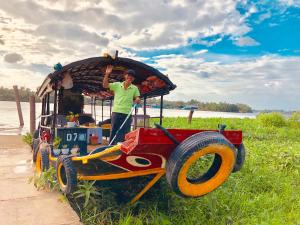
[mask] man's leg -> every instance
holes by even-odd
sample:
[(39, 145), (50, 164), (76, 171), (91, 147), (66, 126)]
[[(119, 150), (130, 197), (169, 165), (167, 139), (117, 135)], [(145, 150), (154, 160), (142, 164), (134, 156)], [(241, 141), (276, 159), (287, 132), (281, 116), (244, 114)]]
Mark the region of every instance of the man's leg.
[(111, 119), (111, 131), (109, 140), (111, 143), (111, 141), (114, 137), (115, 136), (116, 132), (120, 126), (119, 123), (117, 116), (118, 113), (116, 113), (112, 112)]
[[(125, 123), (123, 127), (119, 132), (118, 137), (118, 142), (121, 142), (125, 140), (125, 135), (129, 132), (131, 127), (132, 118), (131, 115)], [(122, 123), (123, 123), (127, 116), (126, 114), (122, 114), (126, 116), (123, 118), (122, 119)]]

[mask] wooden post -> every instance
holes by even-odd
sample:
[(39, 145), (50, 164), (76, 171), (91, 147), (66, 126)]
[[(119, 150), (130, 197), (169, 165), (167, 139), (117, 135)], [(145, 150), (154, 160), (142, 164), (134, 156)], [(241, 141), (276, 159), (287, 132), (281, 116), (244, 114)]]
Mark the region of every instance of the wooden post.
[(22, 112), (20, 101), (19, 90), (18, 92), (18, 87), (19, 86), (15, 85), (13, 87), (15, 94), (15, 99), (17, 106), (18, 114), (20, 123), (20, 127), (23, 127), (24, 126), (24, 122)]
[(35, 116), (36, 118), (35, 109), (35, 96), (30, 96), (29, 100), (30, 104), (30, 133), (33, 134), (36, 128), (36, 123)]
[(191, 124), (192, 119), (194, 111), (194, 109), (191, 109), (189, 113), (188, 120), (188, 124)]
[(163, 111), (163, 95), (161, 95), (160, 104), (160, 124), (162, 127), (162, 123)]

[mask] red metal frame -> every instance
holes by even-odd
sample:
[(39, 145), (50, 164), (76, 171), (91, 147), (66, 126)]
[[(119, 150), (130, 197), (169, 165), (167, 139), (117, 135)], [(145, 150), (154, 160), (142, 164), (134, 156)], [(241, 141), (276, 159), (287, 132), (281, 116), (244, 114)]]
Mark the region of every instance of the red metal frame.
[[(140, 128), (129, 133), (125, 136), (125, 140), (121, 146), (121, 150), (127, 154), (148, 153), (154, 153), (162, 155), (167, 158), (168, 158), (176, 146), (160, 129), (154, 128)], [(180, 129), (167, 129), (175, 138), (179, 142), (183, 141), (189, 137), (197, 133), (202, 132), (209, 131), (218, 132), (218, 130), (202, 130)], [(228, 130), (223, 132), (223, 134), (233, 145), (238, 146), (242, 143), (242, 130)]]

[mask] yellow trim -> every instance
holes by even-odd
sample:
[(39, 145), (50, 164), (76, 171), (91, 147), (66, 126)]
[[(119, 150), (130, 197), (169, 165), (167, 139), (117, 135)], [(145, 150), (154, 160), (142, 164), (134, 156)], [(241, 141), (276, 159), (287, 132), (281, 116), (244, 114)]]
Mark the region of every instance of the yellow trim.
[(52, 157), (51, 153), (49, 156), (50, 161), (57, 161), (57, 158), (56, 157)]
[(110, 174), (101, 175), (89, 176), (79, 175), (78, 179), (81, 180), (109, 180), (127, 178), (139, 176), (149, 175), (151, 174), (162, 173), (166, 172), (164, 168), (155, 168), (153, 169), (137, 171), (132, 171), (120, 173)]
[(35, 165), (35, 170), (39, 176), (40, 174), (41, 176), (42, 171), (41, 162), (41, 157), (40, 148), (37, 153)]
[(142, 189), (130, 202), (130, 204), (132, 204), (137, 201), (137, 200), (141, 198), (141, 196), (153, 186), (165, 173), (165, 171), (164, 171), (160, 173), (157, 173), (157, 175)]
[(104, 161), (112, 161), (116, 160), (122, 156), (120, 155), (115, 155), (111, 156), (106, 156), (105, 158), (105, 155), (102, 159), (102, 156), (100, 159)]
[(114, 152), (118, 150), (120, 150), (121, 146), (120, 144), (118, 145), (116, 145), (112, 147), (105, 149), (105, 150), (98, 153), (84, 156), (78, 157), (71, 157), (72, 161), (82, 161), (83, 165), (84, 164), (88, 163), (88, 160), (91, 159), (98, 158), (106, 154), (108, 154)]
[[(184, 164), (180, 171), (178, 175), (178, 186), (181, 192), (185, 195), (195, 197), (199, 196), (204, 195), (212, 191), (222, 184), (228, 177), (230, 175), (236, 160), (234, 152), (230, 147), (224, 145), (218, 144), (214, 144), (208, 146), (193, 153)], [(205, 182), (197, 184), (190, 183), (187, 179), (187, 173), (191, 165), (195, 162), (201, 157), (205, 155), (211, 153), (215, 153), (219, 155), (222, 159), (220, 167), (218, 171), (212, 178)]]
[(62, 180), (61, 173), (61, 169), (63, 165), (62, 162), (58, 165), (57, 172), (57, 176), (60, 186), (64, 189), (66, 186)]

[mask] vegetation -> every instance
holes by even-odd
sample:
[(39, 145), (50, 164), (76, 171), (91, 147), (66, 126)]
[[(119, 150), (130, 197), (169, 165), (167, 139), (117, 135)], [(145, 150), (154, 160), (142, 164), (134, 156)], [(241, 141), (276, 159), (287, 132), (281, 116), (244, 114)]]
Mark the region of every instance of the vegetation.
[[(171, 101), (165, 100), (164, 103), (164, 107), (167, 108), (176, 108), (178, 109), (183, 108), (186, 106), (191, 106), (195, 107), (199, 110), (206, 111), (213, 111), (230, 112), (251, 113), (252, 111), (251, 107), (247, 105), (238, 103), (239, 104), (233, 104), (222, 102), (216, 103), (212, 102), (208, 103), (202, 102), (193, 99), (191, 100), (186, 102), (182, 101)], [(151, 105), (155, 105), (159, 106), (160, 104), (160, 99), (150, 99), (146, 102)]]
[(34, 176), (29, 178), (29, 183), (33, 182), (34, 186), (38, 189), (36, 190), (47, 190), (49, 191), (58, 190), (59, 188), (56, 177), (56, 171), (54, 167), (50, 167), (47, 171), (45, 171), (41, 174), (34, 173)]
[(24, 142), (30, 146), (32, 146), (33, 138), (31, 134), (29, 133), (24, 134), (26, 135), (22, 135), (22, 139), (23, 141)]
[[(7, 88), (1, 87), (0, 88), (0, 101), (15, 101), (15, 96), (14, 89)], [(20, 99), (21, 102), (28, 102), (30, 96), (35, 95), (35, 92), (29, 89), (30, 88), (20, 87), (19, 89), (18, 87)], [(39, 102), (40, 100), (40, 99), (36, 97), (36, 102)]]

